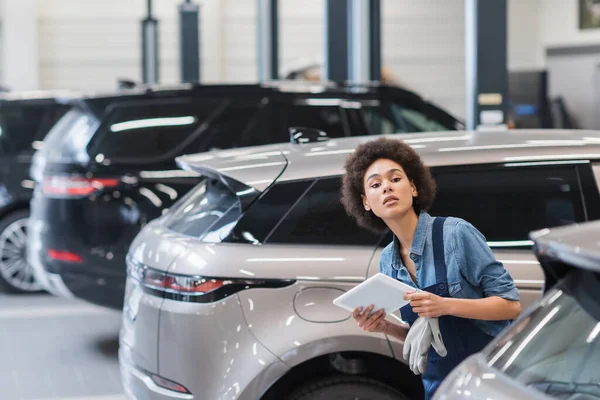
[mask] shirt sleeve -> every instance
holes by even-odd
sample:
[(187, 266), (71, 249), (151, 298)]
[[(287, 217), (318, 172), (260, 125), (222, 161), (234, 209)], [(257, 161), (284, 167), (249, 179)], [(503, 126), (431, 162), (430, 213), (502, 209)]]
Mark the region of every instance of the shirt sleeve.
[(496, 296), (509, 300), (519, 301), (519, 293), (510, 274), (505, 269), (502, 263), (498, 261), (487, 243), (486, 239), (482, 233), (470, 223), (460, 220), (455, 227), (453, 244), (454, 252), (458, 265), (463, 276), (470, 284), (482, 290), (485, 297)]

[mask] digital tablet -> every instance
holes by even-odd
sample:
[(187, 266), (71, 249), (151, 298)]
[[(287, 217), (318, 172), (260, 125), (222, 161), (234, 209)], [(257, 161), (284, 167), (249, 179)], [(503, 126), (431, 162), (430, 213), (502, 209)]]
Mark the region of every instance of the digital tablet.
[(358, 307), (363, 307), (363, 310), (370, 305), (374, 305), (373, 312), (383, 308), (387, 316), (388, 315), (409, 303), (404, 297), (406, 293), (420, 290), (381, 273), (376, 274), (333, 300), (333, 304), (348, 311), (352, 312)]

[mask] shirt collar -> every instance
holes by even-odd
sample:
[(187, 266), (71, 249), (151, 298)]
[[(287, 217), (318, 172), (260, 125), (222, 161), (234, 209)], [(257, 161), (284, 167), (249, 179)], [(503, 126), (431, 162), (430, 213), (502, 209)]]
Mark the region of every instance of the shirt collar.
[(411, 253), (417, 255), (422, 256), (425, 243), (429, 234), (431, 230), (432, 224), (432, 217), (426, 212), (422, 211), (419, 216), (417, 225), (411, 248)]
[[(415, 255), (422, 256), (425, 244), (430, 231), (431, 231), (432, 221), (433, 218), (425, 211), (421, 211), (418, 218), (418, 221), (413, 240), (410, 253)], [(403, 265), (400, 255), (400, 242), (394, 234), (393, 239), (392, 251), (393, 257), (393, 265), (398, 267)]]

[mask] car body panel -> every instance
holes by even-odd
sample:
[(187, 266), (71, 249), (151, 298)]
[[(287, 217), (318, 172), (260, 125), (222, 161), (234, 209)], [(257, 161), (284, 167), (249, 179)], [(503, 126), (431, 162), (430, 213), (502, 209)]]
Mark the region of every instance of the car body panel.
[(549, 398), (534, 390), (524, 387), (495, 369), (487, 367), (487, 362), (479, 353), (464, 361), (461, 365), (460, 369), (455, 369), (442, 384), (439, 388), (434, 397), (435, 400), (455, 400), (462, 399), (485, 400), (548, 400)]
[(29, 179), (28, 168), (32, 156), (24, 155), (20, 155), (15, 157), (4, 156), (0, 157), (0, 217), (16, 208), (24, 207), (28, 209), (33, 190), (33, 182)]
[[(70, 102), (75, 101), (77, 94), (73, 92), (44, 91), (26, 92), (14, 92), (0, 93), (0, 115), (2, 136), (0, 140), (0, 221), (6, 218), (11, 218), (11, 214), (17, 212), (22, 213), (28, 211), (33, 194), (34, 182), (29, 175), (29, 170), (35, 150), (55, 123), (70, 107)], [(36, 282), (34, 270), (29, 270), (24, 273), (17, 272), (15, 282), (7, 284), (17, 291), (39, 291), (40, 285)], [(21, 265), (29, 267), (24, 261)], [(19, 275), (22, 279), (19, 283)]]
[(148, 335), (147, 332), (156, 331), (159, 324), (160, 310), (163, 299), (143, 293), (139, 285), (130, 278), (128, 278), (126, 285), (125, 303), (123, 313), (123, 321), (120, 332), (120, 346), (122, 351), (126, 352), (127, 359), (131, 360), (137, 367), (149, 372), (158, 373), (158, 335)]
[[(365, 279), (366, 267), (372, 255), (372, 250), (353, 246), (334, 248), (327, 246), (309, 246), (310, 254), (306, 254), (308, 247), (292, 245), (277, 245), (249, 246), (231, 243), (203, 243), (160, 227), (158, 220), (151, 228), (138, 236), (132, 248), (132, 254), (137, 261), (160, 270), (168, 269), (170, 273), (211, 277), (294, 280), (359, 283)], [(162, 249), (159, 262), (156, 262), (156, 246), (164, 243), (164, 256)], [(138, 255), (144, 254), (144, 262), (138, 259)], [(171, 262), (172, 257), (177, 253), (178, 257)], [(144, 251), (138, 250), (144, 247)]]
[[(313, 289), (322, 289), (326, 288), (347, 291), (356, 285), (348, 283), (320, 283), (299, 281), (293, 286), (277, 289), (256, 289), (239, 292), (239, 296), (246, 320), (255, 337), (288, 366), (292, 367), (321, 355), (344, 351), (360, 351), (379, 354), (392, 357), (390, 347), (385, 337), (378, 333), (371, 333), (358, 330), (350, 312), (345, 312), (345, 318), (340, 321), (338, 311), (330, 304), (326, 305), (325, 310), (330, 309), (330, 320), (319, 323), (300, 318), (295, 307), (297, 303), (293, 300), (300, 293)], [(314, 291), (315, 297), (307, 297), (303, 300), (320, 305), (318, 294), (323, 291)], [(279, 301), (273, 302), (274, 296)]]
[[(208, 304), (187, 303), (165, 300), (161, 309), (161, 319), (158, 332), (159, 342), (158, 352), (159, 362), (158, 373), (165, 378), (173, 380), (184, 386), (199, 398), (224, 399), (237, 399), (241, 391), (250, 384), (258, 372), (277, 364), (280, 361), (257, 340), (247, 326), (237, 296), (233, 296), (216, 303)], [(182, 346), (183, 343), (196, 343), (196, 346)], [(204, 347), (203, 343), (213, 343)]]
[(600, 232), (600, 222), (590, 222), (579, 224), (542, 230), (537, 232), (532, 233), (532, 238), (535, 242), (537, 247), (537, 252), (543, 257), (551, 257), (565, 263), (594, 271), (600, 271), (600, 242), (598, 239), (598, 232)]

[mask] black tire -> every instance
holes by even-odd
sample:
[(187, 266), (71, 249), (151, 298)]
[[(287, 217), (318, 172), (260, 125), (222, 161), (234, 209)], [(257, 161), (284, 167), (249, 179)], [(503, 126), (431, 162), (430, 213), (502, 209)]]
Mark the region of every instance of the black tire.
[(285, 400), (407, 400), (407, 398), (392, 387), (370, 378), (355, 376), (335, 376), (319, 379), (300, 386), (287, 396)]
[(7, 215), (0, 220), (0, 292), (7, 293), (31, 293), (40, 291), (40, 287), (35, 281), (31, 267), (27, 264), (25, 259), (26, 229), (26, 224), (29, 217), (29, 210), (18, 210)]

